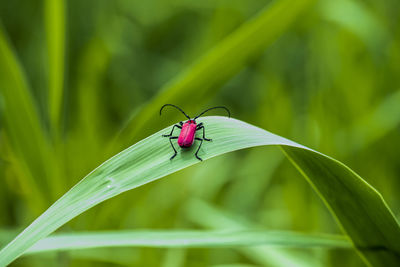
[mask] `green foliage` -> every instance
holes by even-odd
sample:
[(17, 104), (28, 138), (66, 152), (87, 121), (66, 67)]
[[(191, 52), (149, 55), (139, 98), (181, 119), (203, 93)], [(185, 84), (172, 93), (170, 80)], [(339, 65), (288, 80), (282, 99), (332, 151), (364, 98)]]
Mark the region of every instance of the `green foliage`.
[[(352, 240), (354, 244), (368, 261), (374, 266), (396, 266), (400, 260), (400, 245), (398, 241), (400, 237), (400, 230), (398, 222), (379, 193), (375, 189), (371, 187), (349, 168), (338, 162), (321, 154), (315, 153), (304, 153), (304, 151), (296, 148), (283, 148), (283, 149), (302, 174), (307, 178), (336, 217), (339, 223)], [(371, 233), (367, 235), (364, 233)]]
[(288, 247), (309, 248), (315, 247), (332, 248), (350, 248), (351, 244), (344, 238), (339, 236), (319, 235), (314, 235), (288, 232), (266, 231), (192, 231), (118, 231), (116, 232), (94, 232), (73, 234), (55, 235), (43, 239), (27, 250), (27, 255), (52, 251), (74, 250), (104, 247), (162, 247), (169, 248), (173, 247), (188, 248), (228, 248), (263, 245)]
[(45, 188), (49, 184), (53, 184), (50, 173), (53, 168), (52, 164), (47, 165), (52, 158), (50, 148), (41, 124), (39, 116), (28, 87), (25, 76), (15, 55), (12, 50), (2, 29), (0, 27), (0, 62), (1, 88), (4, 106), (4, 112), (3, 119), (6, 125), (5, 130), (12, 146), (12, 153), (20, 159), (18, 160), (12, 160), (19, 172), (19, 179), (24, 179), (21, 183), (23, 189), (34, 203), (32, 203), (34, 208), (41, 210), (44, 208), (43, 198), (50, 200), (49, 192), (51, 192), (50, 188)]
[[(285, 146), (283, 151), (260, 147), (221, 155), (171, 174), (165, 179), (139, 187), (133, 192), (114, 197), (86, 211), (61, 228), (59, 235), (78, 235), (82, 232), (118, 231), (181, 232), (186, 229), (240, 232), (250, 231), (303, 233), (305, 238), (311, 238), (314, 233), (345, 234), (359, 249), (319, 248), (292, 248), (260, 245), (228, 248), (178, 248), (108, 247), (45, 253), (20, 258), (14, 263), (19, 266), (108, 266), (112, 264), (127, 266), (342, 266), (389, 265), (398, 259), (398, 224), (394, 218), (399, 214), (399, 138), (400, 39), (397, 21), (400, 7), (395, 0), (373, 1), (348, 0), (204, 1), (181, 0), (173, 1), (133, 1), (123, 0), (22, 2), (18, 0), (0, 2), (0, 240), (5, 245), (63, 195), (91, 171), (116, 153), (167, 126), (182, 120), (180, 114), (169, 111), (158, 117), (158, 107), (167, 102), (181, 106), (191, 115), (213, 105), (225, 105), (230, 108), (234, 117), (299, 142), (340, 160), (363, 177), (374, 189), (367, 185), (351, 170), (331, 158), (306, 150)], [(206, 144), (201, 152), (204, 159), (210, 154), (216, 142)], [(166, 157), (171, 152), (168, 141), (159, 138)], [(61, 225), (49, 223), (48, 233)], [(302, 179), (290, 161), (298, 167), (306, 179)], [(37, 240), (41, 236), (33, 233), (28, 239)], [(74, 216), (76, 209), (58, 223)], [(96, 196), (96, 202), (111, 195)], [(191, 160), (188, 152), (183, 160)], [(340, 187), (344, 194), (335, 194)], [(85, 194), (99, 189), (90, 188)], [(77, 210), (91, 206), (87, 203)]]
[(48, 52), (48, 69), (49, 74), (48, 78), (49, 90), (49, 94), (48, 98), (50, 119), (54, 131), (58, 130), (60, 126), (60, 121), (63, 99), (64, 68), (65, 30), (65, 9), (63, 0), (47, 0), (45, 3), (45, 18)]
[[(375, 266), (395, 266), (398, 261), (398, 254), (400, 250), (397, 241), (400, 237), (400, 228), (392, 214), (378, 193), (369, 185), (346, 166), (333, 159), (286, 139), (240, 121), (222, 117), (205, 117), (198, 120), (207, 126), (207, 135), (213, 137), (212, 145), (206, 145), (200, 151), (204, 153), (203, 159), (207, 159), (228, 152), (254, 146), (267, 145), (282, 145), (294, 163), (307, 178), (330, 208), (359, 251)], [(0, 252), (0, 264), (8, 264), (39, 240), (51, 233), (71, 219), (97, 204), (124, 192), (155, 180), (198, 162), (193, 155), (193, 149), (179, 153), (173, 160), (169, 160), (171, 152), (167, 139), (161, 137), (162, 133), (169, 132), (169, 128), (156, 133), (121, 152), (98, 167), (69, 191), (36, 220), (21, 234)], [(373, 234), (364, 235), (365, 231)]]
[(132, 140), (138, 129), (145, 128), (154, 120), (158, 110), (163, 104), (173, 102), (188, 107), (192, 105), (198, 105), (198, 100), (202, 96), (212, 95), (215, 87), (224, 83), (241, 69), (245, 66), (246, 62), (262, 53), (268, 45), (284, 32), (304, 9), (311, 5), (315, 1), (311, 0), (291, 1), (286, 0), (282, 1), (278, 1), (272, 5), (268, 5), (264, 10), (253, 19), (247, 22), (228, 36), (209, 52), (180, 76), (173, 80), (172, 84), (168, 83), (166, 87), (160, 89), (160, 93), (156, 97), (152, 99), (152, 102), (135, 115), (124, 130), (119, 137), (128, 136), (128, 140)]

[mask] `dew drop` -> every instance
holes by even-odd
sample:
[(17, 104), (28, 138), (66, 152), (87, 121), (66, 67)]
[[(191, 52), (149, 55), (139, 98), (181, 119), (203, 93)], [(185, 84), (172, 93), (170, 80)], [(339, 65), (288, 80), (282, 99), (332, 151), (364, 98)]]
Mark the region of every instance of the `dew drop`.
[(114, 185), (115, 179), (111, 177), (107, 177), (106, 179), (107, 183), (107, 186), (106, 187), (110, 189), (110, 188), (114, 187)]

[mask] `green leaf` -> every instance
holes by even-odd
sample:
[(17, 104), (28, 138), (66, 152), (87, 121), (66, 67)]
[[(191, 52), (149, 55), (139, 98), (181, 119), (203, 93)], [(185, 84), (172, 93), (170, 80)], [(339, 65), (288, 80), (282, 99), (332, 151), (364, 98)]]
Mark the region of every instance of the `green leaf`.
[(75, 233), (67, 234), (56, 234), (41, 240), (29, 249), (25, 254), (33, 254), (52, 251), (61, 251), (107, 247), (140, 247), (173, 248), (177, 247), (184, 248), (227, 248), (247, 246), (265, 245), (304, 248), (318, 247), (329, 248), (352, 248), (351, 243), (343, 237), (331, 235), (313, 234), (305, 234), (293, 232), (273, 231), (253, 231), (249, 230), (235, 231), (187, 231), (124, 231), (102, 232)]
[(49, 75), (49, 94), (48, 98), (50, 119), (53, 130), (57, 129), (60, 126), (59, 123), (63, 97), (64, 69), (65, 31), (65, 4), (63, 0), (45, 0), (45, 22), (47, 39)]
[(349, 235), (356, 247), (367, 260), (374, 266), (394, 266), (398, 264), (400, 260), (400, 230), (399, 225), (394, 216), (380, 194), (352, 170), (340, 162), (323, 154), (317, 153), (311, 153), (307, 150), (301, 149), (294, 147), (283, 147), (283, 149), (291, 161), (318, 193), (342, 227), (343, 231)]
[(52, 177), (51, 173), (55, 168), (51, 162), (53, 159), (50, 148), (37, 111), (34, 100), (31, 94), (29, 85), (25, 76), (24, 72), (0, 22), (0, 93), (3, 98), (5, 131), (11, 143), (12, 158), (12, 162), (17, 168), (19, 172), (18, 178), (23, 179), (20, 183), (24, 188), (23, 192), (30, 200), (31, 206), (37, 211), (42, 211), (51, 198), (48, 194), (52, 192), (47, 186), (49, 184), (55, 185), (51, 188), (57, 188), (56, 180)]
[[(204, 117), (198, 120), (206, 125), (206, 136), (214, 140), (210, 142), (205, 142), (200, 150), (199, 156), (205, 160), (227, 152), (255, 146), (268, 145), (282, 145), (292, 161), (306, 177), (328, 206), (365, 260), (375, 266), (397, 266), (400, 259), (399, 252), (400, 228), (395, 218), (378, 192), (346, 166), (336, 160), (284, 138), (259, 128), (235, 119), (223, 117)], [(188, 150), (180, 151), (174, 160), (168, 160), (173, 153), (168, 140), (160, 135), (170, 132), (171, 126), (146, 138), (116, 155), (101, 165), (82, 180), (54, 204), (0, 252), (0, 265), (8, 264), (23, 253), (39, 240), (45, 237), (70, 220), (88, 209), (99, 203), (123, 192), (137, 187), (199, 162), (193, 155), (197, 145)]]

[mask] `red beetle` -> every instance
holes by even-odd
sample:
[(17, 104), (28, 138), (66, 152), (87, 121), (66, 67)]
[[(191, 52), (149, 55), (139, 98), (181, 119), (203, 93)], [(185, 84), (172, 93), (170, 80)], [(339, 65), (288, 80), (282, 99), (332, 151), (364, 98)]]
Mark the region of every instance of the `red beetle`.
[[(203, 161), (198, 155), (199, 150), (204, 140), (207, 141), (212, 141), (212, 139), (207, 139), (205, 136), (205, 129), (203, 123), (196, 124), (196, 119), (202, 115), (206, 112), (212, 109), (220, 108), (225, 109), (228, 113), (229, 118), (230, 116), (230, 111), (226, 107), (220, 106), (213, 107), (206, 110), (202, 112), (198, 115), (192, 119), (180, 108), (178, 106), (170, 104), (166, 104), (161, 107), (160, 112), (160, 116), (164, 107), (169, 106), (175, 107), (185, 115), (189, 119), (185, 123), (179, 122), (180, 125), (175, 124), (172, 128), (170, 134), (162, 135), (164, 137), (169, 137), (169, 140), (174, 151), (174, 155), (169, 159), (172, 160), (177, 154), (177, 152), (174, 146), (173, 147), (172, 139), (178, 139), (177, 144), (182, 148), (187, 148), (191, 147), (195, 140), (200, 141), (200, 144), (196, 151), (195, 155), (198, 160)], [(203, 130), (203, 134), (202, 138), (195, 137), (196, 131), (201, 129)], [(179, 136), (172, 136), (175, 127), (181, 129)]]

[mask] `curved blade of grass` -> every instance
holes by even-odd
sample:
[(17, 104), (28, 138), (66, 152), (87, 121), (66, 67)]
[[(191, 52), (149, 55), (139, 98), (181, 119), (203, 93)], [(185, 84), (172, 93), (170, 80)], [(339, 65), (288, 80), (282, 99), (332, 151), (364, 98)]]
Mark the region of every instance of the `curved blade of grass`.
[[(199, 154), (204, 160), (227, 152), (255, 146), (268, 145), (283, 145), (286, 152), (320, 195), (366, 260), (376, 266), (396, 266), (400, 259), (399, 255), (400, 249), (400, 228), (395, 218), (378, 192), (347, 167), (336, 160), (277, 135), (235, 119), (223, 117), (204, 117), (198, 120), (206, 125), (207, 136), (213, 139), (212, 143), (204, 143)], [(82, 180), (55, 203), (0, 252), (0, 266), (10, 263), (40, 239), (45, 237), (70, 220), (98, 203), (124, 192), (155, 180), (186, 167), (200, 162), (193, 156), (196, 146), (191, 149), (179, 152), (173, 161), (168, 160), (173, 153), (168, 140), (160, 135), (170, 132), (171, 126), (146, 138), (116, 155), (101, 165)]]
[(307, 150), (299, 149), (295, 147), (282, 147), (284, 151), (291, 161), (316, 191), (336, 218), (345, 233), (350, 236), (355, 246), (364, 258), (374, 266), (396, 266), (400, 261), (400, 230), (399, 225), (391, 211), (380, 194), (371, 186), (353, 171), (342, 163), (325, 155), (318, 153), (309, 153)]
[(189, 231), (185, 231), (124, 231), (102, 232), (96, 232), (65, 234), (56, 234), (39, 241), (29, 249), (25, 254), (33, 254), (51, 251), (61, 251), (83, 249), (107, 247), (144, 247), (167, 248), (181, 247), (182, 248), (230, 248), (234, 247), (262, 245), (292, 247), (299, 248), (309, 248), (313, 247), (326, 248), (352, 248), (352, 244), (342, 236), (315, 234), (306, 234), (293, 232), (275, 231)]

